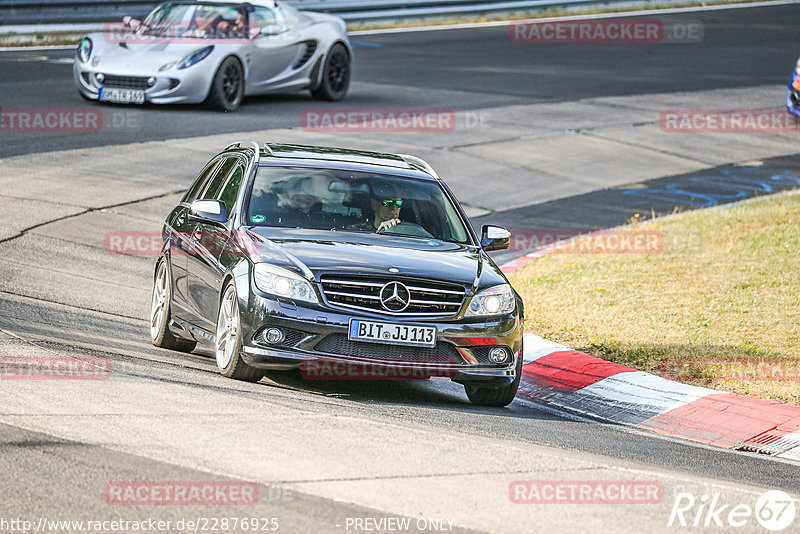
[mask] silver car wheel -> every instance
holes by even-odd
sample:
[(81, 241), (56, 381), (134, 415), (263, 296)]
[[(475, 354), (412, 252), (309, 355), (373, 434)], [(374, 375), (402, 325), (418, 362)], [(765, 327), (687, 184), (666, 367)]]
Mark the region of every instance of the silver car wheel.
[(233, 353), (236, 348), (237, 342), (239, 317), (236, 293), (234, 287), (229, 287), (222, 300), (218, 317), (216, 333), (216, 358), (217, 364), (220, 369), (224, 369), (228, 367), (234, 355)]
[(166, 313), (167, 299), (167, 281), (166, 262), (162, 262), (159, 267), (153, 289), (151, 307), (151, 317), (150, 328), (151, 340), (155, 340), (159, 336)]

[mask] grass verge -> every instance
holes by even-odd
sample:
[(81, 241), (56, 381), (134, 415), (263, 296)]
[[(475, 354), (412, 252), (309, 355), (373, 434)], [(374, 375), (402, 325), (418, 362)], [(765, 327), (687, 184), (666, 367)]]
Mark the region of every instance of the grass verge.
[(764, 198), (733, 206), (694, 211), (635, 225), (634, 229), (659, 232), (665, 245), (662, 251), (645, 254), (608, 254), (572, 253), (549, 254), (526, 265), (508, 277), (525, 301), (527, 330), (595, 356), (687, 383), (800, 405), (800, 204), (800, 194), (794, 192)]

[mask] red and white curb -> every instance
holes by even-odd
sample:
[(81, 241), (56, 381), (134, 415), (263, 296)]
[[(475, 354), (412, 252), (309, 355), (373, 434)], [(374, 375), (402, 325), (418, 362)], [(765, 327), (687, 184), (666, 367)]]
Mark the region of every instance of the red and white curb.
[(590, 356), (526, 332), (524, 336), (523, 369), (519, 394), (565, 411), (710, 445), (765, 454), (793, 461), (800, 462), (800, 407), (683, 384)]

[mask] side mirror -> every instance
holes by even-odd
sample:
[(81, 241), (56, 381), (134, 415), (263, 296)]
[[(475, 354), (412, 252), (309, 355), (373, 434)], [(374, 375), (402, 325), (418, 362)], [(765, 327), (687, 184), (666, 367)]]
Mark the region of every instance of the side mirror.
[(511, 233), (506, 229), (502, 227), (489, 225), (483, 225), (481, 233), (481, 247), (486, 251), (501, 250), (508, 249), (510, 245), (510, 241)]
[(267, 25), (260, 28), (258, 35), (260, 37), (280, 35), (278, 34), (282, 33), (280, 26), (276, 25)]
[(193, 201), (190, 207), (189, 215), (189, 219), (192, 220), (220, 225), (224, 225), (227, 220), (227, 216), (225, 204), (218, 200), (203, 199)]
[(133, 30), (137, 29), (141, 24), (141, 20), (135, 19), (129, 16), (125, 16), (123, 19), (123, 24)]

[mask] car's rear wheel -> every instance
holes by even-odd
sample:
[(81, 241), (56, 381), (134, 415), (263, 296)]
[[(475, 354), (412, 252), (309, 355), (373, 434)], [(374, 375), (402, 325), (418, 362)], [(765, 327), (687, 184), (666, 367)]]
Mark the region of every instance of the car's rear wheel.
[(507, 386), (497, 387), (486, 387), (475, 384), (468, 383), (464, 384), (465, 390), (468, 397), (471, 402), (476, 405), (495, 407), (503, 407), (509, 405), (514, 399), (518, 390), (521, 378), (522, 370), (522, 355), (520, 354), (516, 368), (516, 376), (513, 382)]
[(233, 57), (228, 57), (220, 65), (212, 81), (206, 102), (212, 108), (220, 111), (229, 112), (236, 110), (243, 100), (244, 88), (244, 75), (242, 67), (239, 61)]
[(311, 89), (311, 93), (314, 98), (319, 100), (334, 101), (342, 100), (345, 96), (349, 87), (351, 71), (350, 64), (350, 57), (345, 47), (341, 44), (337, 43), (330, 49), (326, 58), (320, 83), (317, 87)]
[(190, 352), (196, 347), (196, 342), (177, 337), (168, 329), (171, 322), (171, 293), (172, 287), (169, 267), (166, 259), (161, 259), (157, 265), (151, 303), (150, 328), (151, 342), (156, 346), (164, 348), (186, 352)]
[(224, 376), (245, 381), (256, 382), (262, 378), (264, 372), (250, 366), (241, 358), (242, 338), (240, 328), (240, 318), (237, 293), (234, 285), (231, 281), (226, 287), (220, 305), (218, 316), (215, 343), (215, 352), (217, 365), (220, 371)]

